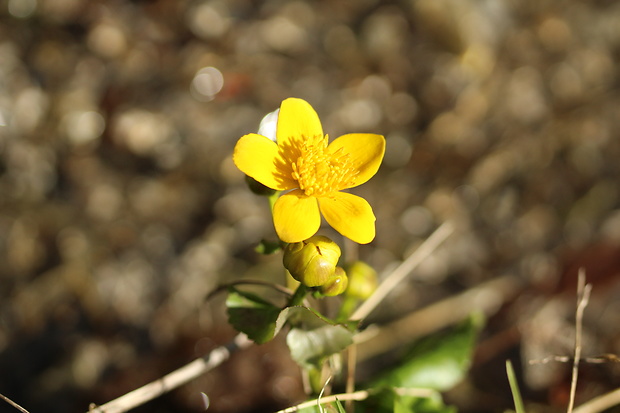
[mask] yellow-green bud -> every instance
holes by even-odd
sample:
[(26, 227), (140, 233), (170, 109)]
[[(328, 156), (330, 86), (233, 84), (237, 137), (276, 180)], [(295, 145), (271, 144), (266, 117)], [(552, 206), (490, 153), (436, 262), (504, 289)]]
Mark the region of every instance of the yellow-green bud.
[(294, 279), (309, 287), (314, 287), (323, 285), (333, 277), (335, 269), (341, 253), (339, 246), (327, 237), (316, 235), (302, 242), (288, 244), (284, 250), (283, 263)]
[(377, 288), (377, 272), (369, 265), (361, 261), (357, 261), (347, 266), (347, 272), (349, 279), (348, 287), (346, 293), (347, 296), (363, 300), (365, 300), (371, 296)]
[(335, 296), (341, 294), (347, 289), (348, 279), (347, 275), (342, 267), (336, 267), (333, 277), (326, 283), (319, 287), (320, 293), (325, 296)]

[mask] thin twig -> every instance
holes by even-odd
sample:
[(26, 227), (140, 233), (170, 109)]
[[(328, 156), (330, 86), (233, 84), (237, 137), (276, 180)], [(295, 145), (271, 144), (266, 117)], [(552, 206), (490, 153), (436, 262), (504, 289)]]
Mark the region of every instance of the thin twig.
[(1, 398), (9, 404), (18, 410), (23, 413), (29, 413), (28, 410), (27, 410), (7, 397), (2, 394), (0, 394), (0, 398)]
[[(580, 362), (584, 362), (592, 364), (615, 363), (620, 363), (620, 357), (614, 354), (603, 354), (603, 355), (584, 357), (580, 357)], [(529, 365), (542, 364), (546, 364), (551, 362), (568, 363), (574, 363), (574, 357), (553, 355), (539, 359), (529, 360)]]
[(249, 347), (253, 342), (248, 339), (244, 334), (239, 333), (232, 342), (227, 345), (216, 348), (205, 357), (197, 359), (190, 363), (158, 379), (105, 404), (100, 406), (91, 406), (88, 413), (120, 413), (128, 411), (162, 395), (188, 382), (218, 366), (228, 359), (232, 352)]
[(588, 303), (591, 290), (591, 284), (585, 284), (585, 270), (581, 268), (578, 275), (577, 298), (576, 320), (575, 343), (575, 349), (572, 372), (570, 395), (569, 404), (567, 409), (567, 413), (572, 413), (575, 399), (579, 365), (582, 347), (582, 335), (583, 313)]
[(375, 309), (392, 290), (396, 287), (422, 262), (453, 232), (453, 227), (452, 223), (448, 221), (443, 224), (417, 249), (394, 270), (379, 286), (372, 296), (361, 305), (354, 313), (350, 319), (362, 320)]

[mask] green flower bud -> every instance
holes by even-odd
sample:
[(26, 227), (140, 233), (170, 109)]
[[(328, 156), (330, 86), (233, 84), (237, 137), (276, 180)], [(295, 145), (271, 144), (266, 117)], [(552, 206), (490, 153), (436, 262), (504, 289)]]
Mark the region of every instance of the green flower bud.
[(302, 242), (288, 244), (284, 250), (283, 264), (294, 279), (309, 287), (314, 287), (323, 285), (333, 277), (337, 263), (341, 254), (341, 250), (337, 244), (328, 238), (323, 236), (316, 235)]
[(348, 279), (347, 275), (342, 267), (336, 267), (333, 277), (326, 283), (319, 287), (320, 293), (325, 296), (335, 296), (343, 293), (347, 288), (348, 283)]
[(377, 287), (378, 281), (377, 272), (369, 265), (361, 261), (357, 261), (347, 266), (347, 272), (349, 279), (348, 287), (346, 292), (346, 296), (359, 299), (360, 300), (365, 300), (373, 294)]

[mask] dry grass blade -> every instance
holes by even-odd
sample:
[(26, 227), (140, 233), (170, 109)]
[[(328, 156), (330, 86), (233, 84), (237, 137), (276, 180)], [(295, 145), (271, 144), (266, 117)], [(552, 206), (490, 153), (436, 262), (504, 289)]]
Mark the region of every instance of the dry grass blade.
[(248, 347), (253, 343), (243, 334), (238, 334), (233, 341), (229, 345), (220, 347), (214, 350), (207, 356), (196, 360), (178, 369), (159, 379), (145, 385), (103, 405), (99, 406), (91, 406), (88, 413), (120, 413), (128, 411), (160, 396), (188, 382), (218, 366), (228, 359), (232, 352)]
[(575, 348), (572, 373), (570, 395), (569, 404), (567, 409), (567, 413), (572, 413), (573, 411), (575, 398), (579, 364), (581, 355), (582, 343), (581, 345), (582, 335), (583, 313), (588, 303), (591, 290), (591, 285), (585, 283), (586, 278), (584, 269), (582, 268), (579, 272), (577, 291), (576, 327), (575, 338)]
[(14, 402), (10, 399), (2, 394), (0, 394), (0, 398), (1, 398), (9, 404), (18, 410), (23, 413), (29, 413), (28, 410), (25, 409), (18, 404)]

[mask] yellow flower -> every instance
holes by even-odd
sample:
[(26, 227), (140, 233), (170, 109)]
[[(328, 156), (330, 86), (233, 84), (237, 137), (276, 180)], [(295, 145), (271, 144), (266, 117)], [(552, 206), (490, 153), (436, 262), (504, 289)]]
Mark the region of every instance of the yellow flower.
[(305, 100), (290, 98), (282, 102), (278, 117), (275, 142), (264, 136), (251, 133), (240, 138), (235, 147), (233, 157), (234, 162), (241, 171), (268, 187), (280, 191), (288, 191), (277, 200), (273, 209), (274, 226), (280, 239), (285, 242), (300, 242), (313, 236), (319, 229), (322, 215), (331, 226), (343, 235), (360, 244), (370, 243), (375, 237), (375, 218), (371, 206), (363, 198), (341, 191), (358, 186), (369, 180), (378, 170), (385, 152), (385, 140), (383, 136), (372, 134), (349, 134), (341, 136), (328, 144), (328, 136), (323, 134), (321, 123), (314, 109)]

